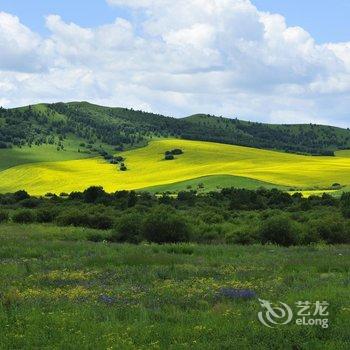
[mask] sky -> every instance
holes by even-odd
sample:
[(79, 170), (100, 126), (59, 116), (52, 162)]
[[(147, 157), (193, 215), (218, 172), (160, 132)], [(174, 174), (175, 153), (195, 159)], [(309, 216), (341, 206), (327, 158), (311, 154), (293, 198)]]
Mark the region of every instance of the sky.
[(319, 123), (350, 127), (350, 25), (346, 22), (350, 15), (350, 1), (346, 0), (283, 0), (88, 0), (26, 0), (0, 0), (0, 106), (9, 107), (45, 102), (84, 100), (103, 105), (130, 107), (180, 117), (196, 113), (206, 113), (274, 123)]

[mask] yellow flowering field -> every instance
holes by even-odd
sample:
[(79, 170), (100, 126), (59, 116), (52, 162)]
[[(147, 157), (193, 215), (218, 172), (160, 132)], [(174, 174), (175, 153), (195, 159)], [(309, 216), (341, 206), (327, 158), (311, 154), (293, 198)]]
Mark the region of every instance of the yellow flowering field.
[[(120, 190), (140, 189), (163, 185), (162, 189), (177, 183), (196, 179), (201, 182), (200, 178), (210, 179), (220, 185), (220, 181), (226, 181), (227, 185), (248, 186), (250, 181), (256, 181), (255, 186), (264, 185), (272, 185), (305, 190), (326, 190), (331, 188), (333, 184), (349, 185), (350, 173), (350, 159), (346, 153), (339, 152), (336, 157), (323, 157), (307, 156), (215, 143), (174, 139), (158, 139), (150, 142), (148, 146), (120, 153), (124, 158), (128, 170), (124, 172), (119, 170), (117, 166), (110, 164), (101, 158), (46, 162), (40, 162), (15, 166), (0, 172), (0, 192), (13, 192), (20, 189), (24, 189), (33, 195), (42, 195), (48, 192), (57, 193), (83, 190), (92, 185), (102, 185), (108, 193)], [(184, 154), (176, 156), (173, 161), (164, 161), (164, 152), (177, 148), (183, 149)], [(232, 181), (223, 180), (222, 176), (232, 177)], [(243, 185), (241, 179), (246, 179)]]

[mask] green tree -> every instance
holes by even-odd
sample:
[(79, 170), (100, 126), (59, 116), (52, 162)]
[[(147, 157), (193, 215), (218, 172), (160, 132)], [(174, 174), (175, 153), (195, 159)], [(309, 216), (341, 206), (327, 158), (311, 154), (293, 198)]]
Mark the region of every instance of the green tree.
[(169, 206), (162, 205), (152, 209), (150, 213), (146, 216), (144, 224), (143, 233), (145, 238), (149, 241), (158, 243), (177, 242), (184, 242), (189, 240), (190, 234), (190, 230), (189, 226), (183, 217), (178, 214)]

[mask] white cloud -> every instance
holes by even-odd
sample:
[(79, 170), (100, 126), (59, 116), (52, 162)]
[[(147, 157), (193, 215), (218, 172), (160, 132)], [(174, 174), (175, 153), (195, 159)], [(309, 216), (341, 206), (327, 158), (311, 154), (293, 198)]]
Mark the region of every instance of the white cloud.
[(119, 17), (112, 23), (93, 28), (85, 28), (73, 23), (67, 23), (57, 15), (47, 15), (46, 24), (51, 34), (44, 38), (22, 25), (17, 17), (4, 13), (0, 13), (0, 88), (1, 102), (9, 106), (45, 101), (88, 100), (97, 103), (126, 106), (179, 116), (200, 112), (277, 122), (316, 121), (346, 125), (350, 106), (350, 43), (337, 43), (317, 44), (310, 34), (300, 27), (288, 27), (283, 16), (258, 11), (249, 0), (107, 0), (111, 5), (129, 7), (135, 14), (133, 23)]
[(14, 16), (0, 11), (0, 70), (21, 71), (38, 71), (45, 68), (45, 57), (41, 56), (46, 54), (45, 48), (45, 44), (40, 37), (29, 30), (28, 28), (21, 24), (19, 18)]

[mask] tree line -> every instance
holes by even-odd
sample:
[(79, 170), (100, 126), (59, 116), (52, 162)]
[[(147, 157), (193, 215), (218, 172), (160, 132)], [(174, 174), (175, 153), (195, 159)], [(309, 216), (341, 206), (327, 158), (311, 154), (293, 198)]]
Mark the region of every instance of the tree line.
[(107, 194), (102, 187), (94, 186), (82, 192), (63, 193), (59, 196), (50, 193), (42, 197), (34, 197), (23, 191), (0, 195), (0, 223), (12, 222), (28, 224), (33, 222), (66, 226), (78, 226), (92, 228), (98, 230), (90, 237), (92, 241), (101, 241), (138, 243), (145, 241), (160, 243), (173, 242), (189, 242), (241, 244), (270, 243), (288, 246), (320, 243), (331, 244), (350, 243), (350, 193), (344, 193), (339, 199), (326, 194), (304, 198), (298, 193), (292, 195), (276, 189), (269, 190), (265, 189), (252, 190), (229, 188), (216, 192), (198, 194), (194, 191), (181, 191), (176, 196), (169, 194), (154, 195), (147, 192), (123, 191)]

